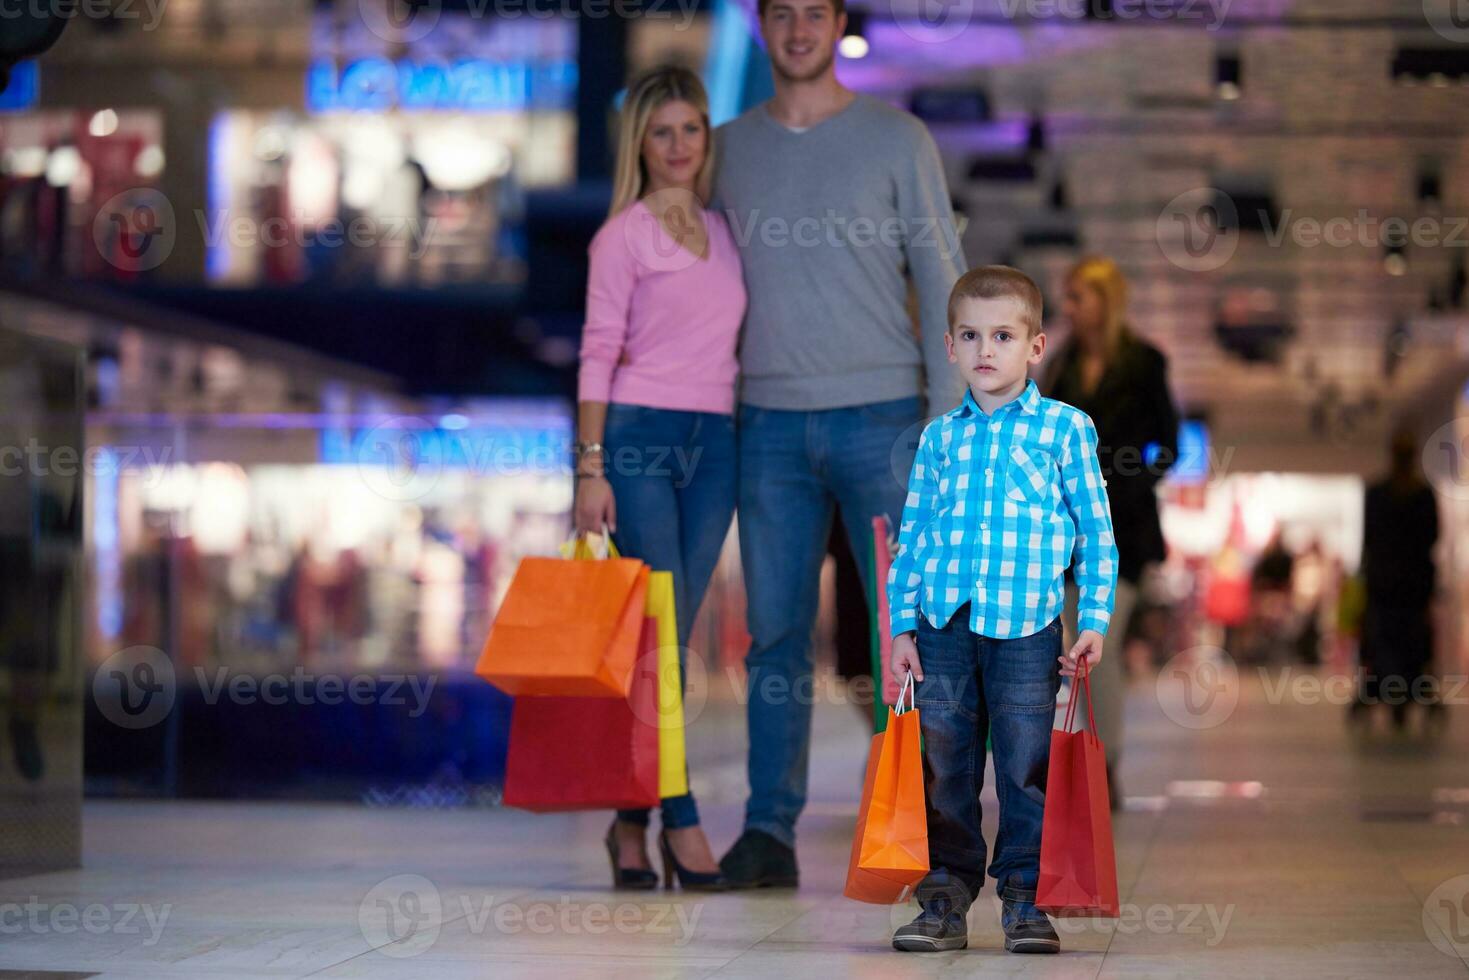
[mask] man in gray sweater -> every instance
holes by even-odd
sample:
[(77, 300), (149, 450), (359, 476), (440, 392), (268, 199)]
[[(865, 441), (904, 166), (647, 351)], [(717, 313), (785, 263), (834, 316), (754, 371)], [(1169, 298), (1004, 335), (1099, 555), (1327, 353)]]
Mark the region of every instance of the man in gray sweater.
[[(739, 529), (752, 643), (748, 656), (749, 797), (743, 834), (720, 863), (731, 887), (796, 885), (795, 824), (806, 800), (812, 696), (811, 637), (817, 610), (819, 576), (834, 512), (839, 509), (872, 603), (871, 519), (883, 514), (897, 529), (924, 407), (920, 380), (927, 374), (927, 413), (945, 412), (960, 402), (959, 376), (948, 367), (944, 341), (949, 293), (964, 264), (937, 147), (919, 119), (841, 86), (834, 75), (834, 51), (846, 24), (844, 0), (759, 0), (760, 27), (774, 71), (775, 96), (717, 130), (715, 207), (724, 213), (741, 252), (749, 302), (741, 343)], [(916, 339), (906, 302), (909, 277), (916, 291), (920, 328)]]

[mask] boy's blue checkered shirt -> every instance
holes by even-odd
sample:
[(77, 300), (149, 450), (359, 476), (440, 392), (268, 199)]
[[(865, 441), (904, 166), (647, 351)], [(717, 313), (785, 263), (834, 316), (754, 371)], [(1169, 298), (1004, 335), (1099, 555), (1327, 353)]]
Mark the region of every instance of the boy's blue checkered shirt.
[(1089, 416), (1072, 406), (1041, 396), (1032, 380), (1020, 395), (987, 416), (967, 390), (962, 405), (930, 422), (923, 430), (912, 471), (899, 536), (900, 549), (888, 576), (887, 591), (893, 636), (915, 629), (920, 611), (935, 628), (942, 628), (963, 604), (971, 602), (970, 630), (992, 638), (1015, 638), (1038, 632), (1060, 614), (1064, 600), (1064, 571), (1072, 561), (1079, 592), (1078, 628), (1106, 632), (1114, 600), (1118, 561), (1108, 500), (1096, 452), (1097, 432)]

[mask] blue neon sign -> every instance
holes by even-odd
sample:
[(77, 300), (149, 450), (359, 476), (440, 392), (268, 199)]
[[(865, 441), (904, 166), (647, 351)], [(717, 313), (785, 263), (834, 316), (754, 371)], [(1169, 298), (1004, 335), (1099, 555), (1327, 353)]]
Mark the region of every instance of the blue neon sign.
[(0, 93), (0, 112), (26, 110), (35, 106), (39, 96), (39, 75), (37, 63), (33, 61), (22, 61), (11, 68), (7, 86)]
[(306, 106), (313, 113), (340, 111), (382, 112), (391, 110), (485, 112), (537, 109), (565, 109), (573, 103), (578, 71), (574, 61), (524, 62), (501, 62), (482, 59), (467, 59), (451, 63), (388, 59), (382, 56), (354, 60), (339, 67), (332, 60), (313, 60), (307, 71)]

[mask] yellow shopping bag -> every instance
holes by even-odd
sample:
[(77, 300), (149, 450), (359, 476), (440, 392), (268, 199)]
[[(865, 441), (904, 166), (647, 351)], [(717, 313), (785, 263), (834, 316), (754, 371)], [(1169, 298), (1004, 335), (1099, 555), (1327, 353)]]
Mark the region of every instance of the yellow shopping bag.
[(672, 573), (665, 571), (650, 571), (648, 581), (646, 615), (657, 620), (658, 649), (659, 794), (661, 798), (677, 797), (688, 793), (682, 683), (680, 667), (677, 625)]

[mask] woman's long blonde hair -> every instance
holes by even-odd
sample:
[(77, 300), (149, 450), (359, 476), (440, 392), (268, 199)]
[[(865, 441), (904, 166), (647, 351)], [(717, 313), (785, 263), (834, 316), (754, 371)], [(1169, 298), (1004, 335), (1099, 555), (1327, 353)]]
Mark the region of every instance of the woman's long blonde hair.
[(1104, 309), (1103, 332), (1103, 348), (1109, 357), (1116, 353), (1128, 331), (1126, 312), (1128, 296), (1128, 285), (1125, 275), (1112, 259), (1101, 256), (1085, 256), (1070, 269), (1066, 280), (1068, 284), (1075, 283), (1092, 289), (1100, 295)]
[(643, 196), (648, 179), (641, 150), (651, 116), (664, 105), (673, 101), (687, 102), (700, 113), (706, 132), (705, 159), (695, 179), (695, 192), (701, 204), (707, 205), (711, 196), (714, 165), (713, 133), (710, 124), (707, 93), (698, 76), (687, 68), (665, 65), (643, 74), (628, 86), (620, 116), (617, 156), (610, 216), (617, 214)]

